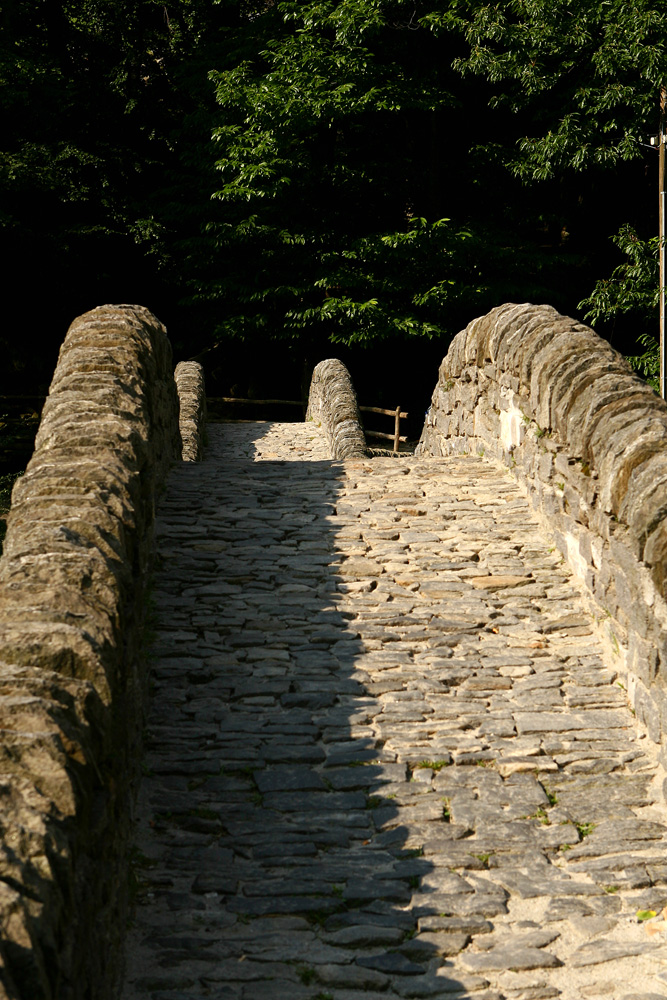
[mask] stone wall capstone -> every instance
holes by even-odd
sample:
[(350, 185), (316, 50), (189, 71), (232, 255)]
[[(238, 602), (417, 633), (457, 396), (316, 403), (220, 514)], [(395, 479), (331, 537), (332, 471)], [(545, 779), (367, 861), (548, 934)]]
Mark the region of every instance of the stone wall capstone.
[(589, 328), (547, 306), (505, 304), (473, 322), (454, 339), (442, 363), (417, 453), (439, 455), (470, 451), (503, 461), (525, 488), (536, 511), (545, 519), (558, 547), (584, 585), (609, 640), (609, 648), (628, 689), (629, 700), (654, 741), (660, 742), (667, 729), (667, 405), (631, 370), (625, 359)]
[(177, 365), (174, 373), (179, 401), (179, 425), (182, 444), (182, 461), (200, 461), (203, 456), (206, 415), (206, 402), (204, 372), (200, 363), (193, 361), (184, 361)]
[(344, 365), (338, 359), (329, 359), (319, 363), (314, 369), (311, 382), (306, 419), (311, 419), (321, 425), (333, 459), (342, 459), (368, 455), (364, 433), (361, 425), (356, 397), (349, 373)]
[(33, 456), (14, 489), (0, 571), (0, 757), (0, 997), (22, 1000), (102, 1000), (112, 997), (118, 976), (118, 947), (126, 928), (128, 884), (124, 853), (129, 824), (130, 789), (137, 761), (147, 680), (142, 651), (144, 617), (151, 557), (154, 504), (170, 463), (179, 456), (178, 407), (169, 343), (161, 323), (142, 306), (102, 306), (76, 319), (67, 333), (43, 412)]

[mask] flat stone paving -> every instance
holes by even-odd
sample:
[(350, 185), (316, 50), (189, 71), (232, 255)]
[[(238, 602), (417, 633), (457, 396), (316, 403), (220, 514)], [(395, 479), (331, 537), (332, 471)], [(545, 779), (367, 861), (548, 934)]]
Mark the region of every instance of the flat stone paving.
[[(570, 575), (512, 478), (480, 457), (329, 461), (323, 439), (313, 424), (232, 423), (212, 426), (206, 460), (176, 468), (160, 511), (154, 687), (133, 861), (138, 905), (129, 938), (125, 1000), (390, 1000), (427, 997), (526, 1000), (552, 997), (650, 1000), (667, 996), (667, 934), (659, 913), (667, 903), (666, 827), (655, 755), (636, 725)], [(640, 923), (636, 912), (651, 909), (657, 918)]]

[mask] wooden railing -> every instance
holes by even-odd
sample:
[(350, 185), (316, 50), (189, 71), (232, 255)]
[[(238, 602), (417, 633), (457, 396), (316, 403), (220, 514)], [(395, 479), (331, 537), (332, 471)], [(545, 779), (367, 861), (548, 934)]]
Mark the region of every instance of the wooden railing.
[[(408, 413), (401, 410), (400, 405), (393, 409), (388, 409), (370, 406), (359, 406), (359, 411), (387, 416), (394, 418), (394, 433), (371, 430), (364, 428), (364, 434), (368, 437), (377, 438), (392, 441), (394, 454), (399, 452), (400, 444), (407, 441), (407, 435), (400, 435), (400, 423), (402, 419), (407, 419)], [(276, 399), (256, 399), (236, 397), (207, 397), (207, 404), (214, 409), (216, 403), (229, 404), (242, 404), (259, 406), (268, 405), (280, 405), (306, 407), (303, 401)]]
[(366, 412), (389, 416), (393, 416), (395, 421), (393, 434), (378, 431), (368, 430), (364, 428), (364, 432), (367, 437), (374, 437), (393, 441), (393, 452), (398, 454), (400, 443), (407, 441), (407, 436), (400, 436), (400, 421), (408, 417), (408, 412), (402, 412), (399, 405), (393, 410), (376, 407), (366, 406), (359, 406), (360, 412)]
[(306, 405), (303, 401), (299, 401), (278, 399), (262, 399), (234, 397), (207, 397), (207, 403), (236, 403), (258, 405), (272, 405), (276, 404), (283, 405), (291, 405), (305, 407)]

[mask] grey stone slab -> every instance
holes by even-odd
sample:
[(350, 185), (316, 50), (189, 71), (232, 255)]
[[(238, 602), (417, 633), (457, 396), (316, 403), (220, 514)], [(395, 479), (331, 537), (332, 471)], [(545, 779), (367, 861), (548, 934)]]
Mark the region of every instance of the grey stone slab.
[(476, 948), (483, 950), (510, 948), (543, 948), (559, 938), (561, 932), (551, 929), (542, 929), (538, 928), (532, 931), (516, 930), (511, 934), (507, 929), (500, 930), (492, 934), (485, 936), (475, 943)]
[(402, 941), (406, 933), (401, 927), (381, 926), (374, 924), (357, 924), (328, 933), (324, 936), (324, 940), (331, 944), (349, 947), (371, 947), (381, 945), (397, 945)]
[(296, 790), (300, 791), (313, 790), (326, 790), (326, 786), (317, 772), (307, 767), (279, 767), (273, 768), (269, 767), (254, 772), (254, 779), (258, 789), (261, 793), (282, 792)]
[(418, 919), (419, 932), (443, 932), (455, 934), (478, 935), (491, 933), (493, 925), (490, 921), (477, 917), (451, 917), (438, 914), (422, 916)]
[(570, 732), (587, 728), (587, 723), (568, 712), (518, 712), (515, 717), (517, 731), (520, 735), (534, 733), (553, 733)]
[[(354, 766), (355, 764), (370, 763), (374, 763), (385, 754), (373, 747), (365, 749), (347, 749), (349, 750), (337, 749), (331, 750), (327, 748), (325, 768), (335, 768), (343, 766)], [(323, 759), (325, 755), (322, 751)]]
[[(326, 756), (324, 749), (317, 745), (297, 745), (274, 741), (268, 741), (263, 745), (261, 756), (264, 760), (273, 763), (301, 763), (316, 764), (322, 762)], [(221, 757), (226, 756), (222, 752)]]
[(363, 792), (337, 792), (325, 791), (319, 792), (303, 791), (267, 792), (263, 798), (264, 808), (287, 812), (326, 812), (346, 810), (362, 810), (366, 808), (367, 798)]
[(507, 906), (504, 900), (498, 896), (479, 892), (462, 895), (434, 893), (421, 899), (413, 898), (412, 908), (414, 916), (418, 918), (429, 916), (480, 917), (493, 917), (507, 912)]
[(384, 899), (399, 902), (407, 902), (411, 896), (411, 889), (405, 881), (376, 878), (372, 880), (353, 879), (345, 887), (342, 893), (342, 898), (349, 902), (366, 901), (378, 899)]
[(561, 961), (554, 955), (540, 948), (521, 947), (509, 945), (499, 946), (488, 951), (480, 953), (465, 952), (460, 958), (461, 963), (470, 971), (477, 972), (503, 971), (507, 970), (518, 971), (546, 968), (556, 968), (562, 965)]
[(288, 863), (290, 858), (303, 857), (313, 857), (319, 852), (314, 840), (303, 843), (299, 842), (293, 843), (272, 843), (253, 846), (253, 857), (258, 861), (267, 863), (271, 861), (276, 864)]
[(622, 907), (622, 899), (614, 894), (606, 894), (598, 897), (565, 897), (555, 899), (548, 907), (545, 913), (544, 920), (548, 922), (582, 917), (611, 915), (620, 912)]
[[(257, 982), (269, 980), (280, 980), (285, 978), (286, 968), (283, 963), (275, 962), (264, 962), (248, 959), (241, 961), (235, 959), (220, 962), (215, 968), (207, 969), (198, 977), (205, 987), (216, 990), (223, 986), (245, 983), (252, 984), (252, 989)], [(297, 982), (295, 972), (290, 978)]]
[[(394, 981), (394, 988), (402, 997), (415, 998), (426, 998), (453, 995), (458, 995), (462, 1000), (470, 994), (483, 989), (488, 985), (488, 981), (483, 977), (471, 975), (449, 968), (440, 973), (428, 973), (420, 977), (416, 976)], [(484, 994), (477, 993), (474, 1000), (483, 1000)]]
[(597, 939), (581, 946), (570, 956), (569, 961), (573, 968), (577, 968), (605, 963), (616, 959), (639, 955), (655, 950), (655, 944), (651, 942), (614, 941), (606, 939)]
[[(254, 981), (252, 985), (243, 987), (242, 1000), (311, 1000), (313, 993), (313, 986), (306, 986), (291, 979), (270, 978), (264, 981)], [(216, 987), (214, 991), (206, 994), (206, 1000), (222, 1000), (226, 995), (225, 991), (229, 987)], [(191, 996), (186, 1000), (194, 1000)]]
[(469, 934), (444, 931), (421, 931), (418, 936), (404, 943), (401, 948), (402, 953), (407, 955), (415, 961), (429, 961), (435, 956), (451, 956), (456, 955), (470, 944), (470, 938)]
[(261, 916), (269, 914), (290, 914), (330, 912), (338, 908), (340, 904), (339, 897), (313, 896), (290, 896), (286, 895), (270, 899), (263, 897), (234, 897), (230, 899), (227, 905), (230, 912), (250, 916)]
[(410, 960), (406, 955), (394, 952), (386, 952), (377, 955), (360, 957), (356, 959), (357, 964), (364, 968), (373, 969), (391, 975), (423, 975), (424, 971), (423, 966)]
[(523, 898), (577, 896), (598, 896), (602, 894), (600, 887), (590, 883), (562, 877), (558, 869), (547, 869), (540, 872), (540, 877), (528, 876), (516, 871), (499, 870), (494, 873), (494, 878), (512, 893)]
[(389, 983), (389, 979), (386, 974), (371, 968), (365, 968), (357, 964), (341, 965), (331, 963), (317, 967), (317, 981), (326, 986), (359, 989), (378, 988), (383, 990)]
[(300, 891), (300, 895), (328, 895), (332, 893), (332, 882), (316, 877), (309, 871), (299, 873), (299, 877), (289, 877), (279, 878), (263, 877), (258, 871), (254, 880), (245, 880), (243, 886), (243, 894), (247, 897), (265, 897), (270, 900), (282, 896), (294, 896), (296, 888)]
[(647, 992), (643, 991), (635, 991), (625, 994), (622, 998), (622, 1000), (665, 1000), (665, 993), (659, 993), (652, 991)]
[(328, 918), (324, 926), (327, 931), (334, 931), (345, 927), (370, 926), (375, 926), (392, 930), (399, 928), (404, 932), (414, 930), (415, 924), (414, 918), (409, 912), (395, 907), (391, 904), (377, 905), (373, 904), (368, 907), (355, 908), (333, 914)]

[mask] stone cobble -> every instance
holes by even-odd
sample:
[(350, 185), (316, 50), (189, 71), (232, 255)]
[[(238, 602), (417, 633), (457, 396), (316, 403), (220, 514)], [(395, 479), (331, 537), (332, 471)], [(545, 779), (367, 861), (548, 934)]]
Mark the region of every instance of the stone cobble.
[(660, 773), (648, 739), (638, 730), (611, 662), (603, 662), (595, 625), (567, 569), (514, 481), (500, 468), (477, 456), (332, 460), (313, 424), (232, 423), (210, 426), (206, 459), (174, 469), (160, 512), (152, 704), (132, 866), (137, 907), (129, 937), (124, 1000), (392, 1000), (435, 997), (516, 1000), (600, 998), (643, 1000), (667, 996), (667, 855)]

